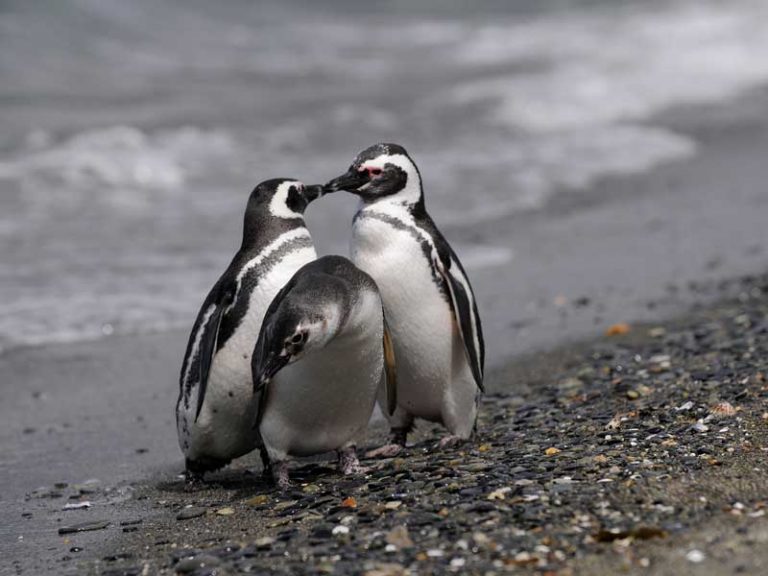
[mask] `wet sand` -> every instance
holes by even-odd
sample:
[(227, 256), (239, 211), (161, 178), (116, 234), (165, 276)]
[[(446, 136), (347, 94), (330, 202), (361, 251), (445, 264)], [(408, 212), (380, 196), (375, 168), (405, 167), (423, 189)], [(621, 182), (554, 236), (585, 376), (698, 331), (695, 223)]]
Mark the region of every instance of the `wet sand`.
[[(726, 106), (676, 110), (664, 117), (669, 126), (694, 135), (701, 147), (696, 158), (662, 167), (652, 173), (630, 178), (606, 179), (589, 191), (561, 195), (545, 211), (496, 222), (449, 236), (453, 242), (481, 242), (488, 237), (505, 237), (516, 258), (502, 269), (482, 269), (473, 275), (488, 329), (492, 373), (488, 386), (508, 400), (487, 404), (489, 417), (518, 397), (535, 404), (549, 402), (545, 391), (533, 394), (541, 382), (559, 382), (567, 371), (545, 353), (552, 349), (578, 350), (587, 345), (566, 344), (592, 338), (612, 323), (657, 320), (682, 314), (697, 302), (709, 304), (738, 290), (738, 284), (722, 285), (722, 280), (768, 269), (768, 244), (765, 151), (768, 147), (768, 95), (760, 90)], [(135, 551), (128, 538), (167, 539), (146, 557), (168, 564), (169, 530), (187, 530), (175, 521), (176, 508), (186, 501), (204, 501), (206, 508), (227, 507), (239, 489), (254, 494), (267, 489), (252, 476), (241, 476), (256, 461), (245, 459), (230, 472), (230, 486), (191, 496), (180, 491), (176, 476), (182, 467), (173, 421), (177, 374), (186, 337), (183, 332), (155, 335), (110, 337), (98, 342), (13, 351), (0, 357), (2, 404), (0, 408), (0, 516), (0, 573), (44, 574), (74, 571), (81, 560), (94, 571), (93, 561), (125, 546)], [(112, 521), (110, 528), (61, 538), (56, 531), (62, 526), (96, 518)], [(332, 476), (309, 469), (307, 476), (333, 496)], [(689, 525), (668, 542), (679, 542), (709, 528)], [(250, 515), (249, 535), (256, 537), (265, 523), (261, 513)], [(87, 498), (93, 505), (87, 510), (61, 510), (65, 505)], [(547, 378), (537, 380), (526, 377), (520, 365), (543, 370)], [(143, 518), (137, 532), (124, 532), (119, 522)], [(614, 556), (598, 554), (587, 561), (614, 566)], [(235, 537), (224, 525), (216, 537)], [(710, 516), (690, 516), (696, 524), (719, 511), (713, 508)], [(732, 535), (725, 521), (715, 527)], [(469, 452), (485, 443), (481, 435)], [(214, 515), (215, 522), (224, 523), (229, 517)]]

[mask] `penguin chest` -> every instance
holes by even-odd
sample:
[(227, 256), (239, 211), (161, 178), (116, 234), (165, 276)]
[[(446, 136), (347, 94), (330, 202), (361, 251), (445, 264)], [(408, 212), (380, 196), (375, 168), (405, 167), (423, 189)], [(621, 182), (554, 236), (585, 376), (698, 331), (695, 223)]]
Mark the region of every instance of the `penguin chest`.
[(302, 249), (287, 255), (260, 278), (248, 293), (238, 295), (238, 298), (247, 298), (247, 308), (236, 329), (214, 356), (205, 398), (198, 420), (192, 427), (192, 447), (194, 452), (214, 457), (232, 459), (251, 451), (256, 447), (258, 440), (257, 434), (253, 427), (256, 415), (256, 405), (253, 394), (251, 360), (266, 310), (277, 293), (301, 266), (315, 259), (314, 249)]
[(383, 375), (382, 327), (380, 319), (378, 326), (374, 325), (364, 335), (360, 333), (336, 339), (323, 349), (284, 368), (269, 385), (267, 402), (260, 430), (265, 444), (272, 458), (281, 459), (287, 456), (308, 456), (338, 449), (356, 438), (366, 427), (372, 414)]
[(352, 249), (352, 259), (355, 264), (373, 277), (380, 289), (388, 325), (394, 342), (398, 379), (398, 404), (414, 415), (438, 422), (441, 418), (444, 393), (451, 380), (452, 352), (455, 336), (455, 325), (450, 307), (440, 281), (434, 274), (424, 241), (411, 231), (394, 228), (387, 223), (365, 218), (355, 225)]

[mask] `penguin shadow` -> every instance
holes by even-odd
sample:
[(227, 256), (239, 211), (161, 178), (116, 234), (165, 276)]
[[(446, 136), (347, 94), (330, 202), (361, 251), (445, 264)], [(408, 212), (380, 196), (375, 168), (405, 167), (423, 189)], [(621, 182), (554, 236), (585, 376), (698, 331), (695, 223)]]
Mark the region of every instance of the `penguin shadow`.
[(272, 498), (306, 500), (331, 495), (348, 495), (367, 483), (389, 474), (394, 462), (405, 459), (442, 458), (454, 457), (456, 452), (471, 448), (483, 439), (483, 433), (476, 433), (472, 438), (454, 448), (438, 448), (440, 437), (444, 431), (437, 425), (424, 423), (414, 427), (412, 442), (394, 457), (367, 457), (366, 452), (381, 445), (384, 436), (359, 447), (358, 453), (362, 464), (368, 470), (363, 473), (344, 476), (338, 469), (334, 452), (292, 461), (290, 467), (291, 488), (284, 490), (277, 488), (270, 474), (265, 473), (258, 458), (250, 455), (241, 460), (234, 466), (228, 466), (205, 475), (204, 479), (191, 482), (181, 477), (159, 481), (155, 486), (158, 491), (182, 496), (207, 497), (222, 496), (222, 491), (227, 493), (226, 500), (232, 502), (249, 499), (263, 494)]
[(365, 476), (344, 476), (338, 471), (335, 460), (330, 456), (320, 456), (304, 459), (299, 463), (293, 463), (290, 469), (291, 488), (283, 491), (276, 486), (270, 474), (264, 472), (260, 464), (254, 463), (254, 467), (228, 467), (206, 474), (203, 480), (189, 481), (180, 477), (159, 481), (155, 486), (158, 491), (182, 496), (186, 495), (195, 497), (215, 495), (220, 492), (228, 492), (228, 501), (246, 500), (255, 496), (266, 495), (283, 499), (300, 499), (321, 494), (353, 490), (366, 482)]

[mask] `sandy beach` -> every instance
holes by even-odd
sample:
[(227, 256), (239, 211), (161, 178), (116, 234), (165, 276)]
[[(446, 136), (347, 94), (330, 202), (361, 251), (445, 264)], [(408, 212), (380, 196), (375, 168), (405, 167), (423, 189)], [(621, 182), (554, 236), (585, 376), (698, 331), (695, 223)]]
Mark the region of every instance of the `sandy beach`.
[[(552, 570), (564, 573), (614, 573), (618, 568), (665, 575), (695, 568), (700, 574), (717, 574), (741, 567), (750, 574), (765, 564), (764, 484), (765, 434), (765, 386), (756, 375), (765, 373), (765, 318), (768, 247), (765, 151), (768, 147), (768, 93), (763, 88), (725, 105), (673, 109), (656, 120), (694, 138), (700, 148), (695, 156), (634, 177), (604, 178), (588, 190), (556, 196), (542, 211), (446, 232), (454, 243), (501, 243), (514, 250), (514, 259), (503, 268), (479, 269), (472, 274), (487, 327), (491, 373), (479, 437), (468, 446), (433, 454), (435, 431), (425, 426), (407, 457), (375, 464), (371, 478), (340, 481), (324, 464), (297, 471), (300, 494), (278, 495), (259, 479), (256, 459), (244, 458), (203, 491), (186, 492), (178, 475), (183, 470), (172, 415), (185, 332), (107, 337), (98, 341), (12, 350), (0, 356), (2, 403), (0, 407), (0, 574), (108, 574), (172, 573), (181, 548), (218, 549), (221, 574), (251, 562), (254, 570), (333, 572), (336, 562), (345, 573), (394, 574), (427, 570), (477, 572), (516, 569)], [(622, 515), (599, 523), (594, 511), (582, 530), (564, 535), (564, 526), (580, 527), (578, 502), (602, 500)], [(642, 470), (649, 435), (679, 443), (674, 452), (652, 448), (652, 479), (633, 479), (635, 461)], [(721, 400), (741, 410), (722, 423), (706, 422), (707, 432), (689, 431)], [(619, 441), (606, 441), (606, 427), (618, 413), (633, 413), (631, 428)], [(629, 340), (608, 340), (610, 355), (602, 355), (604, 340), (592, 340), (617, 322), (631, 325)], [(539, 486), (550, 498), (529, 517), (526, 486)], [(86, 521), (109, 521), (103, 529), (60, 536), (59, 530)], [(739, 363), (727, 374), (695, 375), (723, 357)], [(675, 512), (670, 519), (654, 508), (658, 489), (669, 492)], [(671, 356), (674, 369), (657, 373), (648, 364), (650, 356)], [(458, 506), (466, 518), (446, 531), (431, 525), (450, 519), (450, 508)], [(387, 552), (386, 535), (403, 523), (408, 529), (393, 552)], [(633, 364), (627, 384), (615, 383), (618, 360)], [(176, 519), (186, 505), (201, 509), (201, 516), (183, 522)], [(415, 495), (426, 483), (435, 489), (424, 504)], [(648, 330), (662, 326), (669, 338), (648, 336)], [(700, 563), (685, 555), (707, 546)], [(547, 448), (561, 449), (565, 456), (547, 460)], [(690, 496), (695, 488), (708, 501), (705, 506)], [(343, 502), (351, 495), (358, 503), (347, 510)], [(691, 350), (685, 346), (689, 333), (698, 344)], [(468, 543), (454, 552), (443, 544)], [(709, 442), (724, 427), (723, 441)], [(228, 552), (220, 552), (226, 542), (237, 544)], [(404, 503), (384, 513), (392, 500)], [(63, 510), (86, 501), (90, 507)], [(700, 340), (698, 330), (714, 335)], [(594, 484), (608, 475), (612, 483)], [(693, 408), (677, 411), (690, 400)]]

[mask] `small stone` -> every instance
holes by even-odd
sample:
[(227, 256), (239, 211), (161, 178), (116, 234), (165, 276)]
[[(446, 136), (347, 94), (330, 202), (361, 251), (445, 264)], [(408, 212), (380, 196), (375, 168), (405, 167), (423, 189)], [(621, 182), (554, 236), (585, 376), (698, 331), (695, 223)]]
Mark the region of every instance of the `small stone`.
[(341, 502), (341, 506), (345, 508), (356, 508), (357, 506), (357, 500), (353, 497), (351, 496), (346, 498)]
[(142, 523), (143, 519), (138, 518), (140, 519), (130, 519), (122, 521), (118, 524), (121, 526), (134, 526)]
[(550, 447), (545, 450), (545, 454), (548, 456), (552, 456), (560, 453), (562, 451), (561, 450), (555, 447)]
[(711, 409), (710, 412), (713, 416), (720, 418), (724, 418), (733, 416), (737, 413), (737, 409), (730, 403), (726, 401), (715, 404)]
[(561, 394), (574, 394), (579, 391), (584, 387), (584, 383), (578, 378), (572, 378), (567, 378), (558, 383), (558, 389)]
[(329, 538), (333, 535), (333, 531), (332, 527), (326, 524), (319, 524), (314, 527), (311, 534), (313, 538), (321, 539), (325, 539)]
[(627, 334), (631, 329), (630, 325), (626, 323), (618, 323), (610, 326), (605, 332), (605, 336), (615, 336)]
[(67, 503), (63, 508), (63, 510), (71, 510), (86, 509), (91, 507), (91, 503), (88, 501), (81, 501), (83, 502)]
[(408, 572), (406, 571), (405, 567), (400, 564), (392, 563), (380, 563), (369, 569), (364, 572), (362, 576), (405, 576)]
[(407, 528), (403, 525), (394, 528), (385, 535), (385, 541), (399, 549), (410, 548), (414, 546), (414, 543), (409, 534)]
[(686, 555), (687, 560), (692, 563), (701, 563), (705, 558), (705, 554), (701, 551), (697, 549), (694, 549), (689, 551)]
[(269, 499), (266, 495), (258, 495), (244, 501), (244, 505), (255, 507), (262, 506), (268, 503)]
[(507, 493), (511, 492), (512, 489), (509, 487), (502, 487), (491, 492), (487, 497), (488, 500), (504, 500)]
[(141, 576), (144, 572), (143, 567), (139, 566), (129, 566), (125, 567), (110, 569), (101, 572), (101, 576)]
[(207, 513), (207, 509), (202, 507), (187, 507), (182, 510), (177, 514), (176, 519), (180, 521), (188, 520), (202, 516)]
[(639, 398), (640, 396), (639, 392), (635, 390), (631, 389), (626, 392), (626, 397), (630, 400), (635, 400)]
[(191, 573), (204, 568), (209, 568), (218, 566), (221, 564), (221, 560), (215, 556), (204, 554), (200, 554), (200, 555), (180, 560), (174, 567), (175, 573), (186, 574)]
[(345, 535), (349, 534), (350, 530), (351, 529), (347, 526), (343, 525), (338, 525), (333, 528), (332, 533), (334, 535)]
[(702, 420), (698, 420), (692, 427), (693, 430), (697, 432), (702, 433), (706, 432), (710, 429), (709, 428), (708, 426), (704, 424)]
[(255, 547), (260, 550), (265, 550), (271, 548), (275, 541), (275, 538), (267, 536), (257, 538), (254, 542)]
[(82, 532), (99, 530), (107, 528), (111, 522), (98, 520), (99, 521), (90, 521), (62, 527), (58, 529), (58, 533), (61, 535)]
[(391, 510), (395, 510), (397, 509), (401, 506), (402, 502), (403, 501), (396, 500), (392, 501), (389, 501), (384, 504), (385, 509)]
[(294, 506), (299, 502), (296, 500), (287, 500), (289, 501), (279, 502), (272, 507), (274, 511), (281, 511)]
[(216, 511), (216, 514), (222, 516), (230, 516), (235, 514), (235, 510), (231, 507), (225, 507)]

